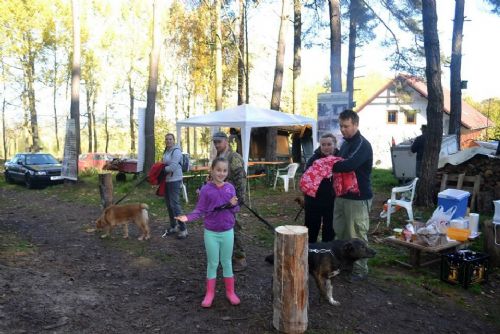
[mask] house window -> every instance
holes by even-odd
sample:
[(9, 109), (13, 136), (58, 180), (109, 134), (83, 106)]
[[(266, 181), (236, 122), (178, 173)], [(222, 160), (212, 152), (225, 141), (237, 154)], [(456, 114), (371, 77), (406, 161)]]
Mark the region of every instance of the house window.
[(390, 124), (397, 124), (397, 111), (388, 111), (387, 114), (387, 123)]
[(406, 119), (406, 123), (409, 124), (416, 124), (416, 119), (417, 111), (415, 110), (405, 111)]

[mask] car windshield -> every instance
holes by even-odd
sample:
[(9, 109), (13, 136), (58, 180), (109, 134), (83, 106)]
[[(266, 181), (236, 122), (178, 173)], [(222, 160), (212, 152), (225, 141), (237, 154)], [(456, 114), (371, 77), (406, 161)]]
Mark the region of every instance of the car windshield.
[(32, 155), (27, 155), (26, 158), (26, 164), (29, 165), (34, 165), (53, 164), (58, 164), (58, 162), (52, 155), (48, 154), (34, 154)]

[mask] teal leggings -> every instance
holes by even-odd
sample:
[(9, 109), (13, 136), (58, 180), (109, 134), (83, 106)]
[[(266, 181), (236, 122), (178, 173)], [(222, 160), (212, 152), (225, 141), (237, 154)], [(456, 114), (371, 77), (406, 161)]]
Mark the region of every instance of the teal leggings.
[(233, 229), (223, 232), (216, 232), (205, 229), (204, 232), (204, 240), (207, 257), (207, 279), (211, 279), (216, 278), (218, 265), (219, 265), (219, 259), (223, 269), (223, 277), (233, 277), (232, 264), (232, 257), (234, 241), (234, 231)]

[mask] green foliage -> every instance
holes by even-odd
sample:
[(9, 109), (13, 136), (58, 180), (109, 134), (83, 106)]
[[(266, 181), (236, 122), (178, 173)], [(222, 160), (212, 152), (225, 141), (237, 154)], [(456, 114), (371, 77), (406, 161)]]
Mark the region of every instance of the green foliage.
[(477, 109), (485, 116), (494, 123), (494, 125), (490, 124), (491, 128), (488, 128), (485, 140), (500, 140), (500, 98), (492, 98), (484, 100), (480, 102), (475, 102), (469, 97), (465, 98), (466, 102), (472, 106)]

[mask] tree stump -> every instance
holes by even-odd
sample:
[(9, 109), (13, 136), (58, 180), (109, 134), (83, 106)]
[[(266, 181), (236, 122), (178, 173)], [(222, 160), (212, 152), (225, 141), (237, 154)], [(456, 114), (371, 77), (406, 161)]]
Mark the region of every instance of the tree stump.
[[(484, 250), (490, 257), (490, 263), (491, 267), (500, 267), (500, 245), (495, 245), (495, 232), (494, 225), (491, 220), (486, 220), (488, 221), (484, 221), (483, 227), (484, 239)], [(496, 231), (497, 232), (496, 239), (499, 244), (500, 242), (500, 226), (497, 226)]]
[(113, 191), (112, 174), (110, 173), (100, 173), (99, 176), (99, 187), (101, 199), (101, 206), (103, 210), (109, 206), (113, 204)]
[(307, 313), (308, 301), (308, 229), (303, 226), (286, 225), (275, 228), (276, 234), (274, 245), (273, 300), (273, 325), (278, 331), (286, 333), (303, 333), (307, 330), (308, 317)]

